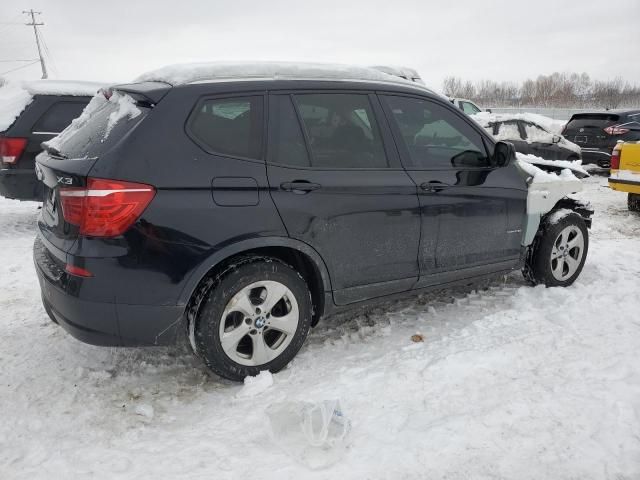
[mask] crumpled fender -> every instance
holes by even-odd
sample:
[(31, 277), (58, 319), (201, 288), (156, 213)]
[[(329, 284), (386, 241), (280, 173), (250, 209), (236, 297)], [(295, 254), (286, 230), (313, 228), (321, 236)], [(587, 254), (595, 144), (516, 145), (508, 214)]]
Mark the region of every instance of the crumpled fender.
[[(526, 211), (526, 219), (523, 231), (522, 245), (526, 247), (532, 244), (536, 234), (539, 228), (542, 217), (554, 209), (556, 205), (569, 195), (582, 191), (583, 187), (581, 181), (576, 178), (563, 178), (559, 176), (548, 181), (540, 180), (535, 181), (528, 168), (523, 167), (519, 161), (517, 164), (520, 170), (527, 178), (528, 189)], [(567, 199), (571, 204), (571, 199)]]

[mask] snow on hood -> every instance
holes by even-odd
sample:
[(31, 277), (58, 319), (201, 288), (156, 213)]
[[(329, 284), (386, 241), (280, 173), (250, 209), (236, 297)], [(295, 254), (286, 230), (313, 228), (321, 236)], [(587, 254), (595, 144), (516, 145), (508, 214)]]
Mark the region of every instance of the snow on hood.
[[(574, 173), (576, 167), (571, 165), (559, 169), (559, 173), (553, 173), (539, 167), (545, 165), (550, 166), (563, 167), (563, 164), (571, 164), (575, 162), (561, 161), (556, 161), (544, 160), (535, 156), (516, 153), (517, 160), (516, 161), (518, 166), (531, 177), (530, 183), (576, 182), (580, 183), (579, 179)], [(578, 172), (589, 176), (589, 174), (578, 165)], [(536, 165), (537, 162), (540, 166)]]
[(585, 178), (591, 176), (582, 166), (582, 161), (580, 160), (575, 161), (561, 160), (547, 160), (537, 156), (533, 155), (520, 153), (516, 153), (518, 159), (537, 166), (540, 167), (547, 167), (546, 170), (560, 171), (566, 169), (579, 178)]
[(337, 80), (359, 80), (398, 83), (424, 89), (420, 84), (371, 68), (338, 64), (287, 62), (207, 62), (203, 63), (178, 64), (166, 66), (156, 70), (145, 73), (135, 79), (135, 82), (152, 81), (159, 81), (168, 83), (172, 85), (179, 85), (201, 81), (223, 79), (262, 78), (309, 78)]
[(0, 89), (0, 132), (7, 130), (13, 124), (16, 119), (33, 99), (33, 95), (24, 89), (20, 84), (12, 83), (8, 83)]

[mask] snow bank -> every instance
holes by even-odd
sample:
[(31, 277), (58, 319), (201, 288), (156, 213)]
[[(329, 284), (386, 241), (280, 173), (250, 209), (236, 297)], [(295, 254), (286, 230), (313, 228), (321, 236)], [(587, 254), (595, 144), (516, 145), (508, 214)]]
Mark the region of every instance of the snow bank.
[(418, 88), (426, 88), (414, 82), (370, 68), (338, 64), (305, 63), (293, 62), (206, 62), (202, 63), (179, 64), (171, 65), (143, 74), (134, 80), (138, 82), (149, 81), (160, 81), (174, 85), (178, 85), (208, 80), (240, 78), (313, 78), (339, 80), (361, 80), (400, 83)]
[(8, 83), (0, 89), (0, 132), (7, 130), (32, 100), (33, 96), (19, 84), (15, 83)]

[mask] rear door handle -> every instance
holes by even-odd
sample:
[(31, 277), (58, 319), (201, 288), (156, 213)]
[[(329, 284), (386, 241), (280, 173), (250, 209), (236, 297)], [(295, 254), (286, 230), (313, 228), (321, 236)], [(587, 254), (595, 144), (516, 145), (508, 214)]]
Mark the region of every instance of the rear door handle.
[(308, 181), (302, 180), (298, 180), (290, 182), (284, 182), (280, 184), (281, 189), (285, 191), (300, 194), (305, 194), (311, 191), (317, 190), (321, 188), (321, 184), (313, 183)]
[(425, 192), (429, 192), (433, 193), (438, 192), (445, 189), (450, 187), (450, 185), (437, 181), (432, 181), (428, 182), (424, 182), (420, 184), (420, 189)]

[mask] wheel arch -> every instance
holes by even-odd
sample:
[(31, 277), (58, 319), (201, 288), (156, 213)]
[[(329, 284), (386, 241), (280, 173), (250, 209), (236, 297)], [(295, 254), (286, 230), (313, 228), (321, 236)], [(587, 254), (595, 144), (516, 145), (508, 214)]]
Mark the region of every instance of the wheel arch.
[(249, 255), (264, 256), (278, 259), (296, 269), (306, 281), (311, 293), (313, 305), (313, 324), (314, 326), (325, 311), (325, 292), (331, 292), (331, 280), (325, 262), (315, 249), (307, 244), (294, 239), (283, 237), (261, 237), (237, 242), (227, 246), (215, 252), (200, 264), (187, 281), (178, 300), (179, 304), (189, 308), (191, 300), (196, 296), (201, 286), (218, 273), (222, 271), (236, 258)]

